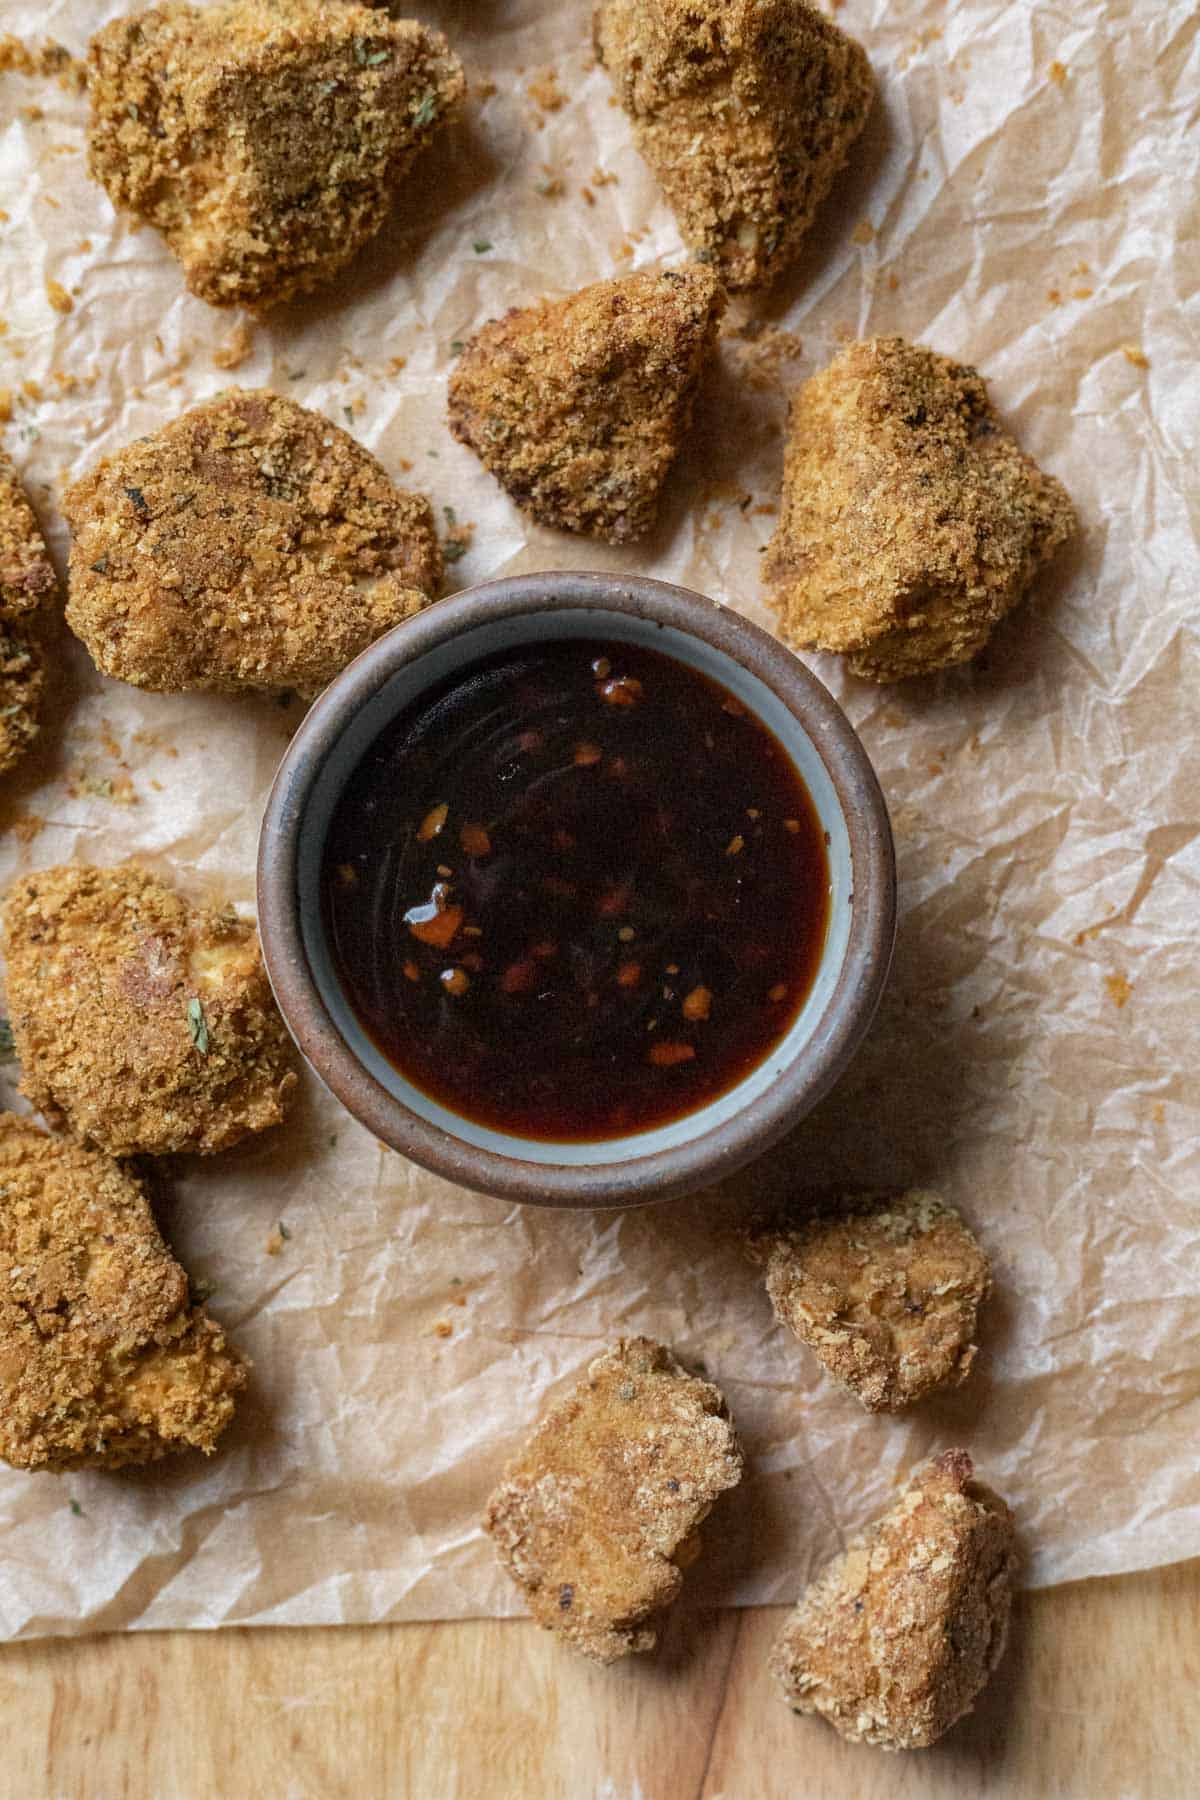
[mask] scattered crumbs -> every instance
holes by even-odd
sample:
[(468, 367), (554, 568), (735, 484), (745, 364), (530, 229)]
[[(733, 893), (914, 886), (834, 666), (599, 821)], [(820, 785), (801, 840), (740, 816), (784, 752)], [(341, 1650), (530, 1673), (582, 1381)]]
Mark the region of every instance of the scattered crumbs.
[(852, 242), (861, 245), (867, 245), (874, 241), (876, 234), (876, 230), (870, 219), (864, 218), (856, 225), (852, 234)]
[(581, 195), (587, 205), (594, 207), (596, 203), (595, 196), (591, 188), (585, 185), (581, 189)]
[(328, 1144), (330, 1148), (336, 1148), (338, 1141), (338, 1137), (335, 1132), (328, 1137)]
[(74, 1497), (69, 1500), (69, 1506), (71, 1511), (74, 1516), (79, 1517), (83, 1517), (83, 1509), (80, 1504)]
[(900, 286), (900, 282), (899, 278), (894, 271), (889, 271), (887, 275), (887, 286), (890, 292), (896, 292)]
[(433, 1335), (443, 1339), (451, 1337), (453, 1333), (453, 1325), (447, 1320), (438, 1320), (433, 1327)]
[(278, 1223), (277, 1228), (281, 1237), (285, 1241), (290, 1241), (292, 1235), (285, 1223), (281, 1219)]
[(483, 255), (492, 250), (493, 246), (491, 240), (483, 238), (473, 240), (473, 250), (476, 255)]
[(1056, 59), (1049, 66), (1048, 72), (1049, 78), (1055, 85), (1061, 88), (1065, 85), (1067, 77), (1067, 69), (1061, 62)]
[(12, 393), (10, 388), (0, 388), (0, 423), (6, 423), (12, 420)]
[(405, 356), (396, 356), (389, 359), (387, 366), (387, 374), (394, 375), (402, 371), (407, 365), (408, 358)]
[(559, 87), (555, 70), (548, 66), (534, 75), (527, 84), (526, 93), (538, 111), (534, 121), (540, 128), (545, 122), (544, 115), (557, 113), (565, 104), (567, 98)]
[(251, 355), (253, 347), (253, 329), (248, 321), (242, 320), (235, 325), (223, 343), (214, 350), (212, 360), (216, 367), (225, 370), (234, 370), (241, 366)]
[(216, 1284), (209, 1278), (192, 1279), (190, 1284), (191, 1296), (194, 1304), (202, 1304), (212, 1297), (216, 1290)]
[(1122, 346), (1122, 353), (1128, 362), (1138, 368), (1148, 368), (1150, 363), (1148, 358), (1139, 346), (1128, 344)]
[(1078, 300), (1084, 300), (1093, 297), (1095, 291), (1093, 287), (1089, 286), (1082, 286), (1072, 290), (1072, 298)]
[(1110, 998), (1118, 1009), (1124, 1008), (1132, 992), (1132, 985), (1123, 973), (1118, 972), (1105, 977), (1105, 987)]
[(452, 565), (466, 555), (471, 546), (476, 528), (474, 522), (458, 522), (447, 520), (454, 525), (452, 532), (444, 541), (442, 547), (443, 559)]
[(268, 1255), (277, 1256), (281, 1253), (285, 1239), (281, 1226), (276, 1226), (268, 1237), (265, 1248)]
[(773, 327), (765, 326), (756, 321), (749, 321), (734, 334), (738, 340), (736, 352), (740, 371), (751, 386), (764, 391), (777, 389), (784, 377), (786, 366), (803, 357), (803, 340), (794, 333)]
[(43, 391), (40, 384), (35, 380), (26, 378), (21, 385), (21, 392), (25, 397), (35, 401), (40, 401), (43, 397)]
[(1152, 1119), (1157, 1124), (1165, 1123), (1165, 1106), (1163, 1100), (1157, 1100), (1152, 1107)]
[(548, 176), (537, 184), (536, 190), (541, 197), (547, 199), (556, 199), (562, 197), (565, 193), (565, 185), (560, 177), (553, 175)]
[(1047, 299), (1051, 305), (1056, 306), (1061, 304), (1062, 294), (1057, 288), (1049, 288), (1047, 291)]
[(474, 89), (475, 97), (480, 101), (485, 101), (495, 95), (498, 90), (496, 83), (488, 78), (476, 82)]
[(597, 165), (593, 170), (590, 177), (590, 183), (593, 188), (601, 188), (608, 185), (616, 185), (619, 180), (618, 175), (614, 172), (604, 170), (601, 166)]
[(55, 76), (60, 89), (81, 91), (86, 88), (86, 63), (73, 57), (65, 46), (51, 41), (36, 50), (32, 49), (15, 36), (5, 34), (0, 37), (0, 72), (11, 72), (26, 76)]
[(56, 280), (48, 278), (45, 284), (46, 295), (50, 305), (57, 312), (63, 315), (68, 315), (73, 311), (74, 303), (70, 295), (64, 287)]

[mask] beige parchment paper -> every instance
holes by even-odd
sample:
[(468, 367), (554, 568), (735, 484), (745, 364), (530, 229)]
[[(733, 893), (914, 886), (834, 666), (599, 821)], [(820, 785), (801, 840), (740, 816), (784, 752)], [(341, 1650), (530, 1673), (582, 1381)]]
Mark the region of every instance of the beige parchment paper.
[[(529, 527), (444, 426), (444, 385), (454, 342), (504, 307), (684, 252), (590, 53), (587, 0), (428, 0), (423, 15), (452, 35), (475, 84), (466, 122), (415, 173), (391, 228), (334, 291), (249, 330), (189, 297), (159, 237), (115, 216), (84, 170), (85, 99), (48, 81), (0, 75), (0, 382), (13, 393), (8, 439), (61, 560), (60, 490), (94, 459), (230, 382), (273, 387), (351, 427), (391, 470), (475, 529), (451, 585), (556, 565), (641, 569), (687, 583), (768, 624), (756, 570), (778, 489), (786, 392), (852, 335), (897, 331), (979, 365), (1025, 445), (1069, 485), (1085, 524), (1083, 540), (977, 665), (925, 685), (877, 691), (812, 658), (860, 730), (890, 800), (898, 845), (902, 912), (892, 985), (866, 1049), (821, 1112), (729, 1192), (624, 1216), (538, 1214), (452, 1188), (382, 1149), (311, 1080), (287, 1130), (226, 1157), (174, 1167), (163, 1228), (256, 1368), (248, 1398), (219, 1455), (119, 1476), (0, 1474), (0, 1634), (439, 1618), (519, 1610), (477, 1526), (485, 1495), (546, 1400), (619, 1332), (657, 1334), (720, 1381), (744, 1436), (750, 1469), (687, 1583), (688, 1604), (784, 1601), (923, 1453), (962, 1442), (1016, 1508), (1035, 1585), (1132, 1569), (1200, 1553), (1200, 1235), (1195, 1064), (1198, 880), (1196, 444), (1200, 52), (1191, 4), (1054, 6), (1024, 0), (847, 0), (837, 19), (867, 43), (882, 91), (872, 120), (791, 278), (733, 322), (767, 334), (726, 337), (653, 539), (619, 553)], [(144, 694), (100, 678), (66, 638), (44, 745), (0, 795), (0, 879), (73, 856), (108, 863), (135, 851), (193, 892), (251, 908), (259, 811), (300, 703)], [(755, 1196), (838, 1180), (936, 1183), (972, 1220), (996, 1266), (978, 1373), (962, 1392), (900, 1420), (867, 1418), (780, 1330), (728, 1227)], [(114, 0), (2, 0), (3, 30), (80, 52)], [(48, 280), (73, 297), (69, 315), (49, 305)]]

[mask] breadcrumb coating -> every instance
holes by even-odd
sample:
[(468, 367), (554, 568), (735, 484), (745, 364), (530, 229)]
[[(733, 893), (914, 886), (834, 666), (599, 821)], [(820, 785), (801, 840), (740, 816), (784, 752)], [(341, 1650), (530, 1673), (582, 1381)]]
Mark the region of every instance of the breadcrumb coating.
[(376, 638), (423, 607), (441, 585), (441, 558), (428, 499), (397, 489), (379, 463), (349, 435), (318, 414), (266, 391), (233, 389), (187, 411), (159, 431), (104, 459), (68, 491), (62, 504), (72, 529), (67, 620), (105, 673), (150, 690), (280, 688), (317, 692)]
[(204, 9), (169, 0), (166, 4), (113, 20), (93, 37), (89, 55), (89, 168), (115, 204), (156, 226), (179, 259), (190, 291), (213, 306), (243, 304), (259, 312), (330, 283), (384, 224), (397, 187), (418, 153), (460, 106), (466, 89), (463, 69), (440, 32), (341, 0), (232, 0)]
[(1018, 1564), (1011, 1511), (994, 1492), (973, 1480), (972, 1458), (962, 1449), (943, 1453), (919, 1468), (889, 1510), (846, 1548), (809, 1587), (775, 1644), (769, 1666), (796, 1712), (821, 1714), (844, 1738), (894, 1750), (929, 1747), (971, 1709), (1003, 1655), (1009, 1625), (1012, 1583)]
[(621, 1340), (595, 1360), (575, 1391), (546, 1415), (490, 1499), (484, 1523), (508, 1572), (527, 1595), (533, 1617), (591, 1659), (604, 1664), (656, 1646), (656, 1615), (675, 1599), (682, 1586), (682, 1568), (698, 1554), (697, 1529), (722, 1491), (738, 1485), (743, 1457), (719, 1389), (685, 1372), (665, 1346), (641, 1337)]
[(1000, 620), (1018, 604), (1038, 571), (1078, 527), (1066, 490), (1022, 452), (997, 417), (978, 372), (897, 336), (854, 342), (800, 390), (792, 404), (779, 524), (764, 561), (764, 576), (785, 637), (800, 647), (847, 653), (850, 669), (867, 680), (890, 682), (964, 663), (981, 650)]
[(190, 1304), (188, 1279), (158, 1233), (145, 1193), (137, 1181), (101, 1152), (48, 1136), (27, 1120), (0, 1113), (0, 1457), (25, 1470), (115, 1469), (192, 1447), (211, 1454), (234, 1412), (236, 1394), (246, 1383), (247, 1365), (203, 1307)]
[(961, 1385), (974, 1365), (978, 1309), (991, 1289), (988, 1263), (977, 1241), (957, 1212), (931, 1191), (915, 1190), (854, 1195), (815, 1215), (792, 1224), (759, 1226), (747, 1236), (751, 1255), (765, 1267), (766, 1286), (778, 1320), (812, 1349), (829, 1374), (853, 1392), (869, 1412), (898, 1411), (935, 1389)]
[(117, 1156), (219, 1151), (282, 1121), (299, 1083), (291, 1044), (269, 988), (255, 929), (230, 911), (200, 910), (135, 863), (109, 869), (65, 865), (20, 878), (9, 891), (2, 916), (10, 1018), (23, 1092), (50, 1122)]
[(35, 516), (9, 456), (0, 448), (0, 774), (18, 762), (39, 734), (39, 713), (45, 686), (45, 659), (43, 634), (31, 615), (47, 610), (57, 591), (57, 579)]
[(449, 419), (454, 436), (470, 447), (520, 507), (542, 524), (619, 543), (641, 537), (653, 524), (663, 483), (691, 424), (694, 396), (703, 367), (713, 350), (726, 298), (711, 270), (693, 267), (597, 282), (558, 302), (544, 301), (486, 324), (467, 344), (449, 380)]
[(765, 287), (795, 259), (805, 233), (866, 121), (874, 96), (874, 80), (863, 48), (802, 0), (599, 0), (594, 17), (595, 49), (632, 121), (637, 147), (658, 178), (687, 244), (716, 266), (730, 291)]

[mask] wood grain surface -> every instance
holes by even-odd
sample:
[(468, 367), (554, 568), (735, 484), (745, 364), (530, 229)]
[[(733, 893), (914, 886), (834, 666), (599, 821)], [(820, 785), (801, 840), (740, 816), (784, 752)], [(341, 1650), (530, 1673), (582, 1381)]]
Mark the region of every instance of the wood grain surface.
[(842, 1744), (825, 1724), (791, 1715), (764, 1672), (765, 1659), (781, 1610), (676, 1614), (658, 1657), (595, 1670), (524, 1622), (142, 1635), (13, 1645), (0, 1652), (0, 1792), (6, 1800), (243, 1800), (375, 1800), (798, 1800), (1178, 1800), (1200, 1796), (1200, 1561), (1161, 1571), (1021, 1597), (1008, 1657), (976, 1712), (932, 1751), (896, 1756)]

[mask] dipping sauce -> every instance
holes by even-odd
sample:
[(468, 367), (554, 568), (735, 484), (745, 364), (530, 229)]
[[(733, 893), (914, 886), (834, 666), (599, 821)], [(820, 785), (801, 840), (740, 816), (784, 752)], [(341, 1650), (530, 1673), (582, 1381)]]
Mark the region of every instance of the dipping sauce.
[(722, 686), (664, 654), (624, 644), (573, 640), (524, 647), (486, 658), (420, 698), (382, 732), (348, 782), (327, 831), (322, 877), (325, 923), (339, 979), (362, 1025), (387, 1060), (416, 1087), (466, 1119), (530, 1139), (600, 1141), (662, 1125), (705, 1105), (748, 1075), (785, 1035), (812, 986), (826, 935), (830, 881), (824, 836), (805, 785), (775, 737)]

